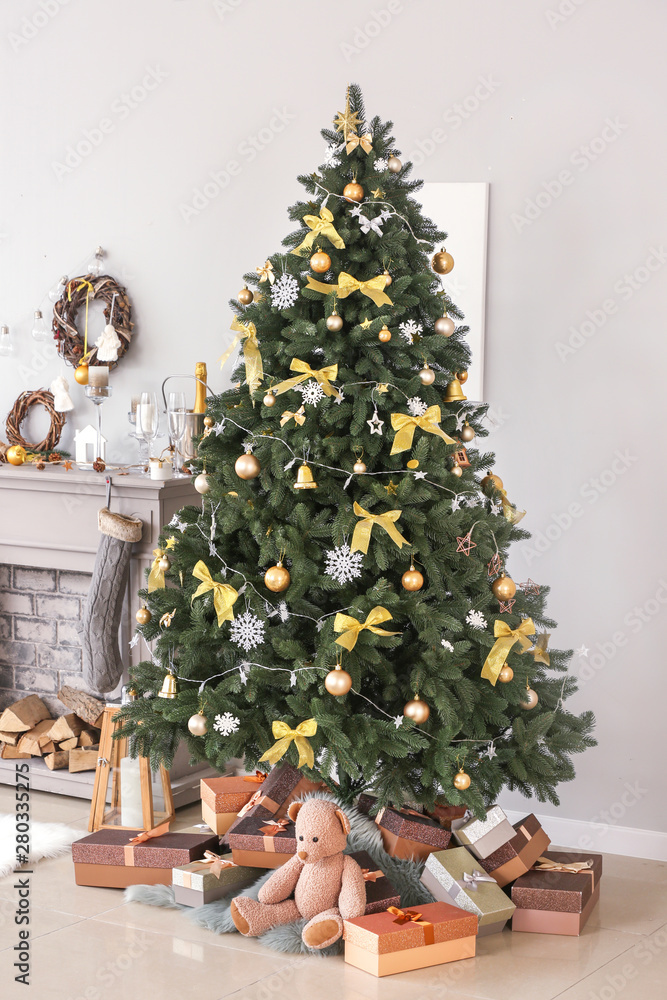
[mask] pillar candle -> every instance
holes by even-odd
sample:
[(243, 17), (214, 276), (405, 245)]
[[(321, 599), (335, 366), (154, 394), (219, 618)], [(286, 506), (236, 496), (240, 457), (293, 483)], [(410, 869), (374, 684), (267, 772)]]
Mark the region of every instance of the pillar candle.
[(99, 387), (109, 386), (109, 366), (90, 365), (88, 372), (89, 380), (89, 385)]
[(121, 819), (121, 826), (135, 828), (143, 828), (143, 818), (140, 775), (140, 760), (128, 757), (123, 757), (120, 762)]

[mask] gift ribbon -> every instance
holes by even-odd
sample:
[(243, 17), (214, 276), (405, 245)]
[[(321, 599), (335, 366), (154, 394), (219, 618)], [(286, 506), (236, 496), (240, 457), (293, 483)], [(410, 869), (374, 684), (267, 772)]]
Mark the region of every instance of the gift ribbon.
[(350, 651), (353, 649), (362, 630), (368, 630), (378, 635), (387, 636), (398, 635), (402, 633), (385, 630), (377, 627), (381, 623), (392, 619), (391, 613), (385, 608), (381, 606), (375, 606), (367, 616), (363, 623), (354, 618), (339, 612), (336, 616), (334, 622), (334, 631), (344, 633), (334, 641)]
[(371, 882), (375, 883), (378, 878), (385, 877), (385, 873), (380, 870), (371, 871), (370, 869), (366, 868), (361, 868), (363, 876), (365, 882)]
[(182, 884), (184, 888), (192, 888), (192, 875), (203, 873), (209, 870), (218, 880), (222, 871), (228, 868), (234, 867), (238, 867), (234, 862), (226, 860), (210, 851), (206, 851), (202, 860), (193, 862), (188, 867), (189, 871), (181, 867), (182, 877)]
[(254, 775), (245, 775), (243, 778), (244, 781), (251, 782), (259, 784), (263, 783), (266, 779), (267, 775), (263, 771), (256, 770)]
[(256, 271), (259, 276), (259, 282), (261, 283), (268, 280), (271, 285), (273, 285), (275, 278), (271, 262), (267, 260), (262, 268), (256, 266)]
[(330, 385), (330, 380), (336, 380), (338, 369), (338, 364), (330, 365), (318, 370), (314, 370), (305, 362), (297, 358), (293, 358), (290, 365), (290, 370), (301, 373), (272, 387), (273, 394), (278, 395), (311, 378), (316, 380), (326, 395), (340, 398), (337, 389)]
[(356, 516), (362, 518), (355, 526), (352, 539), (351, 550), (353, 552), (358, 550), (367, 554), (373, 526), (377, 524), (385, 530), (400, 549), (405, 544), (409, 544), (394, 524), (402, 514), (402, 510), (394, 510), (378, 515), (369, 513), (355, 501), (353, 507), (354, 512)]
[[(94, 286), (86, 279), (73, 279), (78, 282), (80, 286), (87, 286), (86, 297), (85, 325), (84, 336), (84, 352), (81, 361), (87, 360), (88, 350), (87, 346), (88, 342), (88, 324), (89, 302), (89, 298), (91, 291), (94, 296)], [(72, 294), (72, 287), (73, 281), (68, 283), (68, 301), (71, 302)]]
[(261, 791), (256, 790), (246, 804), (240, 809), (237, 815), (237, 821), (242, 818), (250, 811), (252, 807), (259, 803), (261, 798)]
[(308, 215), (304, 216), (303, 220), (311, 230), (306, 236), (300, 245), (291, 252), (297, 255), (301, 255), (301, 251), (310, 248), (317, 236), (321, 236), (325, 237), (338, 249), (344, 248), (345, 244), (333, 225), (333, 214), (328, 208), (324, 207), (320, 210), (320, 216)]
[(530, 650), (534, 657), (536, 663), (540, 662), (548, 666), (550, 665), (550, 657), (547, 650), (549, 635), (545, 633), (540, 633), (535, 642), (534, 648)]
[(274, 764), (283, 757), (292, 742), (294, 742), (299, 754), (298, 766), (303, 767), (306, 763), (310, 769), (314, 767), (314, 754), (308, 739), (316, 734), (317, 728), (317, 722), (313, 717), (300, 723), (295, 729), (291, 729), (285, 722), (277, 720), (272, 723), (272, 730), (276, 743), (260, 757), (260, 762), (267, 760)]
[(170, 822), (168, 821), (149, 831), (145, 831), (130, 839), (128, 844), (123, 846), (125, 866), (135, 866), (134, 851), (134, 845), (138, 845), (146, 842), (152, 839), (157, 838), (169, 833)]
[(387, 911), (395, 916), (394, 922), (400, 924), (412, 922), (424, 928), (424, 945), (434, 944), (434, 927), (432, 922), (422, 919), (422, 914), (413, 910), (403, 910), (397, 907), (392, 906), (387, 908)]
[(423, 431), (440, 436), (448, 444), (456, 444), (455, 440), (442, 431), (438, 425), (441, 418), (441, 411), (439, 406), (435, 405), (428, 408), (422, 416), (413, 416), (401, 413), (391, 413), (391, 419), (392, 427), (396, 432), (391, 451), (391, 455), (407, 450), (412, 446), (415, 430), (418, 426)]
[(337, 283), (331, 284), (315, 280), (312, 276), (308, 276), (306, 288), (326, 295), (334, 293), (340, 298), (345, 298), (353, 292), (358, 291), (368, 297), (379, 307), (385, 304), (392, 305), (392, 300), (385, 294), (386, 278), (383, 273), (367, 281), (359, 281), (346, 272), (339, 272)]
[(238, 593), (233, 587), (213, 580), (208, 569), (203, 561), (199, 560), (192, 571), (192, 575), (201, 582), (191, 599), (191, 603), (198, 597), (212, 590), (215, 610), (217, 615), (218, 627), (222, 625), (225, 620), (234, 620), (233, 605), (238, 597)]
[(284, 426), (289, 420), (294, 419), (295, 423), (301, 426), (305, 423), (305, 406), (302, 404), (298, 411), (294, 412), (287, 410), (282, 413), (281, 417), (280, 426)]
[(251, 322), (245, 325), (235, 317), (229, 329), (238, 332), (227, 351), (219, 358), (221, 369), (239, 343), (243, 340), (243, 347), (246, 375), (246, 382), (252, 392), (258, 388), (264, 376), (263, 369), (263, 364), (259, 348), (255, 325)]
[(579, 873), (591, 870), (594, 864), (592, 858), (582, 862), (574, 862), (570, 863), (560, 862), (542, 856), (538, 858), (532, 870), (537, 871), (545, 871)]
[(513, 645), (518, 641), (521, 647), (520, 652), (524, 653), (532, 644), (527, 637), (535, 634), (535, 626), (530, 618), (522, 620), (520, 625), (514, 631), (502, 620), (496, 620), (494, 626), (494, 634), (496, 640), (486, 659), (480, 676), (487, 679), (495, 686), (500, 672)]
[(282, 818), (277, 820), (268, 820), (264, 826), (260, 827), (261, 832), (266, 836), (275, 837), (277, 834), (286, 829), (290, 821), (286, 818)]
[(359, 136), (353, 133), (350, 136), (346, 146), (346, 152), (349, 156), (353, 150), (359, 146), (360, 146), (367, 155), (372, 151), (372, 137), (370, 133)]
[(157, 589), (165, 589), (165, 584), (164, 570), (160, 568), (159, 564), (164, 555), (161, 549), (154, 549), (153, 553), (155, 557), (150, 570), (148, 581), (148, 589), (149, 593)]
[(476, 891), (478, 887), (478, 883), (486, 882), (495, 884), (496, 880), (491, 876), (478, 870), (473, 870), (473, 873), (464, 873), (462, 879), (456, 881), (456, 884), (460, 886), (461, 888)]

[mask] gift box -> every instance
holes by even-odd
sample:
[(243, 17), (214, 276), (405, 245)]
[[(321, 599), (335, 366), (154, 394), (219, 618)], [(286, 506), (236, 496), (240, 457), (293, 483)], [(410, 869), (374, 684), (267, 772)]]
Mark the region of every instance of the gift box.
[(240, 810), (238, 816), (227, 829), (232, 830), (240, 820), (250, 815), (260, 819), (280, 818), (285, 816), (290, 803), (310, 792), (328, 790), (324, 782), (314, 782), (304, 776), (300, 770), (287, 763), (283, 763), (274, 767), (246, 804)]
[(502, 931), (515, 910), (515, 905), (506, 895), (491, 875), (479, 870), (476, 859), (464, 846), (433, 853), (427, 858), (421, 881), (437, 900), (450, 902), (466, 911), (478, 915), (478, 936), (484, 936)]
[(492, 875), (501, 887), (513, 881), (530, 870), (538, 857), (546, 851), (551, 841), (533, 814), (529, 815), (514, 825), (514, 837), (491, 855), (479, 860), (480, 866), (488, 873)]
[(579, 936), (599, 898), (602, 869), (602, 855), (554, 851), (547, 851), (537, 862), (533, 869), (516, 880), (511, 890), (512, 900), (516, 907), (512, 922), (512, 931)]
[(233, 860), (238, 865), (256, 868), (278, 868), (287, 861), (296, 853), (296, 843), (295, 824), (286, 818), (275, 819), (271, 816), (267, 819), (249, 813), (239, 820), (229, 832), (228, 838)]
[(440, 803), (436, 802), (434, 806), (433, 810), (427, 810), (427, 814), (437, 821), (444, 828), (448, 830), (453, 830), (457, 821), (463, 821), (468, 813), (467, 807), (463, 806), (454, 806), (444, 802)]
[(431, 852), (446, 849), (451, 838), (451, 833), (430, 817), (407, 808), (385, 807), (378, 812), (375, 821), (380, 830), (385, 850), (394, 857), (424, 860)]
[(380, 912), (344, 921), (345, 962), (378, 977), (434, 966), (475, 956), (476, 945), (477, 917), (448, 903), (436, 902), (422, 905), (417, 909), (402, 910), (396, 906)]
[(241, 890), (254, 882), (258, 877), (257, 869), (234, 864), (231, 854), (219, 855), (207, 850), (201, 860), (193, 861), (186, 865), (175, 867), (172, 871), (172, 886), (176, 903), (193, 907), (200, 906)]
[(124, 888), (134, 884), (161, 884), (170, 885), (172, 881), (172, 869), (203, 858), (206, 851), (218, 851), (218, 836), (201, 833), (168, 833), (168, 824), (164, 824), (164, 833), (158, 833), (162, 828), (146, 833), (140, 830), (101, 829), (73, 843), (72, 848), (76, 884), (81, 885)]
[[(219, 837), (226, 833), (236, 819), (239, 813), (262, 787), (267, 777), (258, 771), (255, 775), (235, 776), (224, 776), (200, 779), (200, 791), (202, 803), (202, 819)], [(259, 799), (259, 793), (255, 800)]]
[(462, 846), (467, 847), (478, 859), (484, 859), (498, 850), (515, 836), (515, 831), (500, 806), (493, 806), (488, 811), (484, 820), (473, 818), (468, 820), (462, 819), (454, 820), (452, 827), (454, 839)]
[(364, 851), (359, 851), (349, 854), (360, 866), (364, 875), (366, 890), (366, 904), (365, 915), (385, 910), (390, 906), (400, 906), (400, 896), (394, 886), (389, 879), (375, 863), (368, 853)]

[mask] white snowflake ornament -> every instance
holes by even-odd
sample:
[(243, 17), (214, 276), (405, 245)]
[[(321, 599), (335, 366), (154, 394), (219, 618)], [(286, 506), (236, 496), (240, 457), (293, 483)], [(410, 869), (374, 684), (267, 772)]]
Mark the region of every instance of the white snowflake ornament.
[(388, 162), (387, 158), (376, 158), (373, 165), (375, 172), (385, 172), (388, 168)]
[(414, 343), (415, 338), (423, 332), (423, 325), (411, 319), (399, 324), (399, 330), (402, 337), (410, 345)]
[(487, 626), (487, 622), (482, 612), (471, 608), (466, 617), (466, 623), (470, 625), (471, 628), (478, 630), (484, 630)]
[(303, 403), (314, 406), (324, 397), (324, 391), (319, 383), (315, 380), (309, 380), (308, 382), (295, 386), (295, 389), (302, 394)]
[(343, 145), (338, 145), (331, 143), (333, 144), (328, 145), (325, 152), (325, 156), (323, 162), (325, 166), (332, 166), (335, 162), (344, 147)]
[(363, 560), (363, 553), (359, 551), (351, 552), (349, 545), (347, 543), (335, 548), (326, 553), (325, 573), (333, 578), (341, 586), (361, 576)]
[(274, 283), (271, 294), (271, 302), (273, 307), (280, 310), (291, 308), (296, 303), (299, 293), (299, 285), (296, 279), (292, 275), (285, 273), (279, 278)]
[(248, 610), (233, 620), (230, 629), (230, 639), (246, 651), (264, 643), (265, 623), (250, 611)]
[(428, 408), (428, 406), (419, 396), (413, 396), (407, 400), (407, 408), (410, 415), (417, 417), (422, 416)]
[(214, 725), (214, 729), (222, 735), (226, 737), (231, 735), (237, 732), (240, 726), (240, 720), (229, 712), (222, 714), (215, 715)]

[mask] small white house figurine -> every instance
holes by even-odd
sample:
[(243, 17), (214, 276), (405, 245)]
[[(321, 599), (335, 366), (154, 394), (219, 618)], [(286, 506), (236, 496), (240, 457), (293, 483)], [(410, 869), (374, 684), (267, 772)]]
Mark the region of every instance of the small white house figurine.
[(107, 442), (105, 437), (101, 436), (101, 455), (96, 455), (97, 447), (97, 430), (92, 425), (88, 425), (82, 429), (75, 432), (74, 439), (75, 443), (76, 463), (80, 466), (92, 466), (95, 459), (99, 457), (105, 461), (106, 445)]

